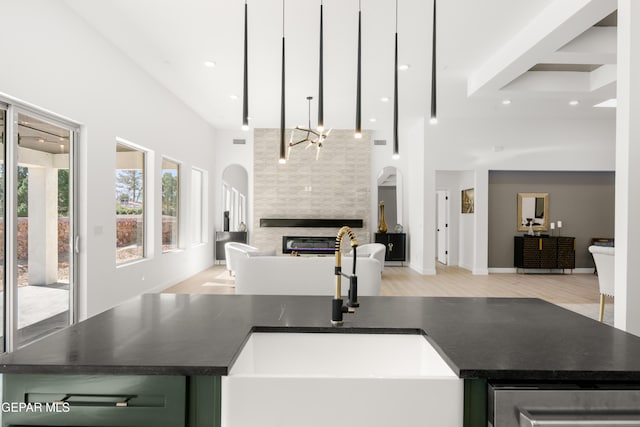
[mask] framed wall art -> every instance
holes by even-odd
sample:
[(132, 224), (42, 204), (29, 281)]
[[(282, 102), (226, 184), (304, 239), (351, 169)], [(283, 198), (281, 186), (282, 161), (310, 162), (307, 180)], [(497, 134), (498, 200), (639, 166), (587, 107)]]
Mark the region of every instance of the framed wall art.
[(474, 213), (474, 187), (469, 189), (465, 189), (461, 191), (461, 213), (466, 214), (470, 214)]

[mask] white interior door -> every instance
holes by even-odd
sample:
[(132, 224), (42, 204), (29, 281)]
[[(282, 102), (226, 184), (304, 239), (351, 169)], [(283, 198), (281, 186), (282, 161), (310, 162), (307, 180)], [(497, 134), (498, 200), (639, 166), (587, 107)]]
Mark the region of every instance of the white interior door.
[(437, 258), (439, 262), (445, 265), (448, 265), (448, 238), (449, 226), (448, 228), (449, 220), (449, 191), (437, 191), (436, 203), (437, 209)]

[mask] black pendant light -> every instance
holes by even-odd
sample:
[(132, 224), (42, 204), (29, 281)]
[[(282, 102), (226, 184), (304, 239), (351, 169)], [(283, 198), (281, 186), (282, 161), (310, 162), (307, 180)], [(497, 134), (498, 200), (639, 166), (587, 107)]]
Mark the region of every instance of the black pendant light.
[(244, 71), (243, 94), (243, 116), (242, 129), (246, 131), (249, 129), (248, 120), (248, 10), (247, 1), (245, 0), (244, 17)]
[(361, 120), (361, 1), (359, 0), (358, 3), (358, 34), (357, 45), (358, 43), (357, 52), (357, 72), (356, 95), (356, 112), (355, 129), (355, 133), (354, 137), (358, 139), (362, 137)]
[(279, 163), (283, 164), (286, 163), (285, 133), (285, 35), (284, 31), (285, 15), (285, 2), (286, 1), (282, 0), (282, 58), (281, 71), (282, 69), (281, 78), (281, 114), (280, 137), (280, 152)]
[(395, 5), (396, 6), (395, 13), (395, 41), (394, 64), (394, 96), (393, 119), (393, 158), (398, 160), (399, 156), (398, 124), (398, 29), (398, 1), (396, 0)]
[(321, 0), (320, 13), (320, 30), (319, 53), (319, 78), (318, 101), (318, 115), (317, 130), (322, 133), (324, 129), (323, 104), (323, 3)]
[(432, 75), (431, 98), (431, 113), (430, 124), (437, 124), (436, 97), (436, 0), (433, 0), (433, 23), (432, 46)]

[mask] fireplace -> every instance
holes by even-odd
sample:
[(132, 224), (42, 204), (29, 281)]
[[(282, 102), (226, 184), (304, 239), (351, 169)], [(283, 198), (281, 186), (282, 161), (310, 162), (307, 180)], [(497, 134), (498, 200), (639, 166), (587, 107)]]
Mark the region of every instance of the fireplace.
[(335, 246), (336, 236), (282, 236), (282, 249), (283, 253), (290, 253), (295, 251), (301, 254), (333, 254), (335, 250)]

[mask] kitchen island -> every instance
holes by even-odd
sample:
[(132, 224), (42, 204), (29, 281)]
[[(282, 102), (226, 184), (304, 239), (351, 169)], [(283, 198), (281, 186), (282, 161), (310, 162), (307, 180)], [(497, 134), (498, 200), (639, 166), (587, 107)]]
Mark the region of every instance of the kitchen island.
[[(160, 420), (173, 416), (186, 420), (183, 425), (219, 425), (220, 377), (227, 374), (251, 332), (301, 332), (421, 334), (425, 336), (453, 371), (465, 381), (465, 426), (486, 426), (487, 381), (513, 381), (640, 383), (640, 338), (538, 299), (471, 298), (362, 297), (356, 313), (345, 315), (344, 326), (331, 326), (331, 298), (306, 296), (264, 296), (151, 294), (138, 297), (12, 353), (0, 356), (0, 369), (4, 374), (4, 400), (25, 399), (31, 386), (50, 378), (50, 388), (58, 387), (68, 401), (61, 378), (86, 383), (83, 405), (100, 391), (118, 401), (105, 404), (109, 410), (133, 396), (140, 396), (150, 411), (140, 419), (158, 414)], [(108, 389), (99, 385), (119, 379), (134, 385), (127, 392)], [(3, 424), (29, 421), (4, 413)], [(165, 390), (163, 413), (154, 399)], [(68, 415), (63, 425), (94, 425), (90, 424), (69, 424), (71, 419)], [(154, 391), (145, 399), (144, 388)], [(100, 389), (91, 390), (90, 382)]]

